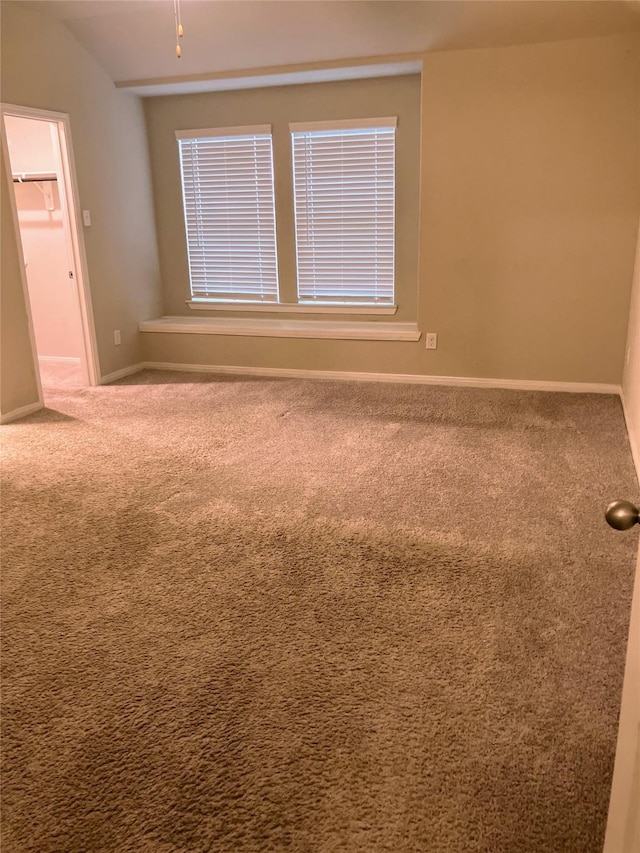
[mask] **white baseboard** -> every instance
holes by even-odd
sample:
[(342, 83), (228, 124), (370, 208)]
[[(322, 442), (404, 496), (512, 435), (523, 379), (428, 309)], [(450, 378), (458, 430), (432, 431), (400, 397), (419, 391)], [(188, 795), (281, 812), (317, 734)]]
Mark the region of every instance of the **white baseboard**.
[(149, 365), (142, 363), (138, 363), (100, 377), (99, 381), (100, 385), (105, 385), (125, 377), (139, 372)]
[(634, 424), (630, 416), (625, 400), (624, 391), (620, 395), (631, 449), (632, 457), (634, 462), (639, 483), (640, 483), (640, 435), (637, 430), (637, 425)]
[(25, 417), (44, 408), (43, 403), (39, 401), (34, 403), (27, 405), (0, 416), (0, 424), (7, 424), (9, 423)]
[(80, 357), (50, 356), (40, 356), (39, 354), (38, 359), (39, 362), (51, 363), (80, 365)]
[(614, 384), (501, 379), (423, 375), (316, 370), (289, 368), (252, 367), (219, 365), (182, 364), (163, 362), (146, 362), (142, 366), (147, 369), (257, 376), (268, 377), (401, 383), (503, 389), (577, 393), (620, 394), (620, 386)]

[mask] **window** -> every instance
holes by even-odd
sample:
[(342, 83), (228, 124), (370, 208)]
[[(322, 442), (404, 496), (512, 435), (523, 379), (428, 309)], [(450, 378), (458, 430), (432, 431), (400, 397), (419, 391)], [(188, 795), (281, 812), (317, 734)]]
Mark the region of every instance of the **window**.
[(232, 301), (278, 302), (278, 294), (271, 126), (250, 127), (176, 132), (179, 148), (191, 292), (193, 299)]
[(298, 287), (298, 300), (302, 303), (390, 304), (394, 301), (395, 158), (395, 118), (291, 125), (293, 156)]
[(290, 125), (292, 141), (297, 297), (293, 280), (285, 289), (284, 304), (278, 282), (272, 137), (270, 126), (177, 131), (192, 303), (265, 305), (265, 310), (334, 311), (393, 313), (394, 307), (395, 183), (395, 118), (371, 119)]

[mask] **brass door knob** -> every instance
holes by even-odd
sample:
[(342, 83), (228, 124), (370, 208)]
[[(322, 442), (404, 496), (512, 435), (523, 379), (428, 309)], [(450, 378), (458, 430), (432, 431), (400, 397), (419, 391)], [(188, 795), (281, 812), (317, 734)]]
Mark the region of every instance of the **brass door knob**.
[(636, 524), (640, 523), (640, 509), (628, 501), (622, 500), (617, 500), (610, 503), (607, 507), (605, 514), (606, 520), (611, 527), (617, 530), (627, 530), (631, 528)]

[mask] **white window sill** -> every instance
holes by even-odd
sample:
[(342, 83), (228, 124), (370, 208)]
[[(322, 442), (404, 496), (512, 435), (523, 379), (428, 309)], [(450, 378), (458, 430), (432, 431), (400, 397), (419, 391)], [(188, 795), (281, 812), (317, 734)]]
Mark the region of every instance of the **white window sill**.
[(363, 315), (377, 316), (382, 315), (394, 315), (397, 311), (397, 305), (355, 305), (333, 304), (267, 303), (239, 302), (226, 302), (194, 299), (185, 301), (191, 310), (283, 313), (328, 314)]
[(252, 337), (260, 336), (284, 338), (298, 338), (393, 341), (419, 341), (421, 334), (416, 323), (307, 320), (282, 320), (270, 319), (213, 317), (209, 318), (174, 316), (166, 316), (153, 320), (145, 321), (139, 324), (139, 331), (149, 333), (167, 333), (229, 335)]

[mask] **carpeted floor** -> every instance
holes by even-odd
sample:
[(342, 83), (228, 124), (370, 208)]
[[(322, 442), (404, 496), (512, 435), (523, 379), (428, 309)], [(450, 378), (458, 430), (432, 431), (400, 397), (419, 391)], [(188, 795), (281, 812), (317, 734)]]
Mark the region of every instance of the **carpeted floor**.
[(3, 428), (3, 853), (201, 853), (215, 851), (518, 853), (599, 852), (603, 846), (638, 532), (614, 533), (603, 522), (603, 508), (612, 497), (639, 498), (618, 399), (611, 397), (309, 381), (283, 381), (146, 372), (104, 388), (48, 390), (47, 410)]
[(48, 360), (47, 358), (39, 358), (39, 369), (42, 386), (45, 393), (50, 389), (71, 390), (80, 390), (85, 384), (80, 363), (72, 359), (57, 361)]

